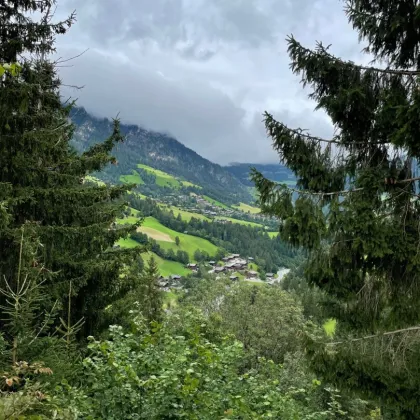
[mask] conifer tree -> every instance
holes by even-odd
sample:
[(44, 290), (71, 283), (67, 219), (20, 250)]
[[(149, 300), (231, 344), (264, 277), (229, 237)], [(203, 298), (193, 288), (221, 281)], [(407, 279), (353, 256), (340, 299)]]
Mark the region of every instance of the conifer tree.
[(67, 301), (70, 281), (72, 285), (72, 321), (85, 317), (85, 334), (94, 332), (102, 309), (120, 294), (119, 277), (121, 267), (131, 261), (131, 252), (113, 248), (113, 243), (133, 230), (131, 225), (118, 226), (114, 222), (124, 209), (124, 203), (119, 199), (127, 190), (127, 186), (100, 186), (84, 182), (85, 175), (102, 169), (106, 164), (115, 162), (110, 153), (115, 144), (123, 140), (119, 130), (119, 122), (115, 121), (113, 134), (104, 142), (96, 145), (79, 156), (70, 145), (73, 127), (68, 118), (72, 104), (62, 105), (59, 90), (61, 83), (56, 72), (56, 63), (49, 61), (48, 55), (54, 51), (55, 35), (66, 33), (74, 20), (74, 15), (61, 22), (53, 23), (55, 0), (7, 0), (0, 3), (0, 63), (20, 62), (21, 70), (16, 76), (5, 72), (0, 79), (0, 278), (7, 278), (12, 288), (18, 264), (21, 227), (30, 221), (35, 227), (41, 246), (35, 258), (23, 259), (22, 266), (29, 273), (43, 266), (44, 276), (49, 273), (48, 288), (52, 301), (59, 298), (63, 303)]
[(141, 310), (144, 316), (150, 321), (157, 321), (160, 319), (162, 312), (162, 295), (157, 284), (159, 276), (159, 270), (155, 259), (152, 254), (150, 258), (141, 278), (141, 288), (140, 286), (142, 305)]
[(380, 402), (384, 418), (419, 419), (418, 394), (420, 383), (420, 214), (417, 163), (420, 156), (420, 78), (420, 6), (417, 1), (397, 0), (347, 0), (346, 12), (351, 23), (368, 45), (365, 50), (375, 58), (374, 65), (362, 66), (333, 55), (327, 47), (319, 43), (313, 51), (302, 45), (292, 36), (287, 40), (292, 72), (302, 75), (302, 83), (312, 89), (310, 96), (329, 116), (336, 130), (333, 138), (323, 139), (295, 127), (289, 127), (265, 113), (265, 127), (282, 162), (295, 172), (297, 179), (296, 190), (272, 182), (254, 169), (252, 176), (258, 190), (263, 212), (280, 218), (280, 236), (294, 246), (306, 248), (310, 253), (305, 272), (306, 279), (323, 290), (327, 297), (325, 313), (338, 320), (333, 340), (310, 340), (308, 345), (314, 367), (328, 380), (364, 393)]

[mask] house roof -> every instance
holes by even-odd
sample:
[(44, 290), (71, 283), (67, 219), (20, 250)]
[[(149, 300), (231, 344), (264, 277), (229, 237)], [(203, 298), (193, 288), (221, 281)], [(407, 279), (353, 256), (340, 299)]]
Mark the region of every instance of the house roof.
[(275, 275), (272, 273), (266, 273), (266, 277), (272, 277)]

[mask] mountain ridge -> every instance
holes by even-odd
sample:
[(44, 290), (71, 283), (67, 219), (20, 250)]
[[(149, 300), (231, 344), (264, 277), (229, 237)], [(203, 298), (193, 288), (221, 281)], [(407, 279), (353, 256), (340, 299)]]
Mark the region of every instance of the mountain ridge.
[[(145, 164), (196, 184), (202, 186), (207, 194), (217, 199), (223, 197), (224, 201), (232, 203), (243, 202), (252, 203), (252, 197), (245, 185), (224, 167), (208, 160), (169, 135), (147, 130), (137, 125), (131, 124), (121, 124), (121, 131), (125, 138), (124, 142), (116, 147), (113, 153), (118, 162), (117, 166), (107, 167), (102, 177), (109, 181), (118, 182), (121, 175), (129, 174), (136, 169), (138, 164)], [(111, 133), (112, 127), (112, 121), (106, 118), (99, 118), (92, 115), (83, 107), (76, 107), (70, 112), (70, 117), (76, 128), (74, 134), (72, 143), (76, 150), (80, 152), (108, 137)]]

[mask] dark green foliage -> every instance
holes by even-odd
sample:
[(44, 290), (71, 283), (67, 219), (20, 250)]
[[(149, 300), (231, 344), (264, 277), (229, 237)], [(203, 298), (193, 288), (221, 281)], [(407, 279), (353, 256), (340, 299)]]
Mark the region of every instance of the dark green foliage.
[[(92, 332), (99, 324), (98, 316), (100, 311), (120, 294), (119, 273), (124, 264), (131, 260), (130, 251), (112, 249), (113, 243), (133, 230), (131, 226), (118, 227), (112, 224), (125, 208), (121, 198), (128, 186), (109, 187), (83, 183), (83, 178), (90, 173), (98, 171), (115, 160), (110, 154), (115, 144), (123, 142), (118, 120), (114, 122), (108, 139), (87, 149), (79, 156), (70, 145), (74, 127), (68, 121), (71, 105), (62, 106), (59, 94), (60, 83), (53, 64), (44, 59), (53, 49), (55, 33), (64, 33), (74, 18), (55, 24), (51, 23), (50, 14), (54, 9), (54, 0), (3, 2), (0, 8), (1, 21), (0, 38), (0, 62), (12, 60), (22, 53), (42, 53), (42, 57), (24, 58), (20, 74), (15, 77), (5, 74), (0, 81), (0, 197), (3, 211), (7, 209), (8, 217), (1, 216), (0, 231), (0, 278), (5, 277), (15, 287), (15, 275), (18, 264), (21, 227), (27, 222), (31, 222), (41, 243), (31, 261), (24, 259), (22, 266), (28, 274), (44, 269), (51, 303), (57, 298), (61, 302), (66, 300), (71, 280), (73, 285), (72, 316), (76, 320), (85, 316), (85, 332)], [(39, 21), (31, 21), (38, 14), (28, 15), (29, 10), (42, 13)]]
[[(320, 139), (298, 129), (289, 128), (266, 113), (265, 124), (283, 164), (293, 170), (297, 178), (297, 189), (291, 190), (270, 181), (257, 171), (252, 172), (259, 193), (263, 212), (281, 218), (280, 232), (283, 239), (296, 246), (303, 246), (311, 252), (305, 273), (306, 279), (326, 293), (326, 311), (338, 320), (339, 344), (329, 348), (319, 344), (313, 352), (314, 366), (328, 379), (364, 392), (380, 401), (385, 415), (410, 419), (420, 417), (416, 401), (420, 381), (417, 329), (410, 328), (419, 324), (420, 284), (420, 260), (418, 250), (420, 241), (418, 191), (418, 179), (414, 174), (420, 154), (419, 129), (420, 92), (419, 84), (420, 9), (416, 2), (398, 1), (348, 0), (346, 9), (350, 20), (362, 38), (369, 42), (368, 50), (378, 59), (386, 59), (388, 68), (359, 66), (335, 57), (320, 43), (314, 52), (307, 49), (290, 36), (288, 43), (292, 69), (313, 92), (309, 95), (329, 115), (336, 129), (333, 139)], [(347, 343), (348, 335), (368, 338)], [(380, 335), (385, 332), (391, 332), (384, 338)]]

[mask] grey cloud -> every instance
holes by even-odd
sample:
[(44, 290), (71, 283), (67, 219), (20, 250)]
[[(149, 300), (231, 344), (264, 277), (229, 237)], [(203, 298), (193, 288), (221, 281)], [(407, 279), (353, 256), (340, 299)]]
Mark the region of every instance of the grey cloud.
[(292, 127), (308, 128), (314, 135), (329, 137), (333, 129), (322, 112), (312, 113), (315, 104), (307, 101), (308, 89), (303, 90), (297, 77), (291, 73), (284, 39), (291, 32), (309, 48), (318, 40), (333, 44), (335, 53), (357, 60), (361, 47), (357, 43), (357, 35), (351, 30), (342, 11), (342, 3), (335, 0), (180, 0), (61, 0), (61, 15), (76, 7), (79, 21), (58, 44), (58, 54), (66, 58), (79, 53), (87, 47), (92, 49), (72, 63), (73, 67), (59, 69), (65, 83), (75, 85), (87, 85), (83, 91), (71, 92), (65, 88), (62, 94), (79, 96), (79, 103), (99, 116), (114, 117), (119, 111), (123, 121), (137, 124), (149, 129), (167, 132), (202, 155), (219, 163), (235, 161), (258, 162), (272, 162), (278, 160), (264, 131), (261, 114), (267, 110)]

